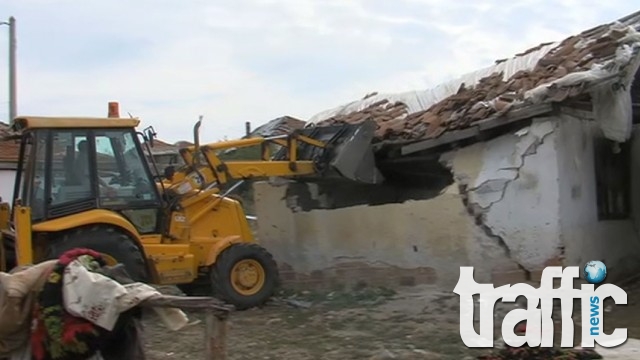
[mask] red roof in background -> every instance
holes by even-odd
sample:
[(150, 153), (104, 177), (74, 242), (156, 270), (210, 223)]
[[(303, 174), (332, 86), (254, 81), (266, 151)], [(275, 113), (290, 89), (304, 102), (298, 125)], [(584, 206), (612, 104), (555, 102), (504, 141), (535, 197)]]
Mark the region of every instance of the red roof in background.
[[(10, 134), (9, 129), (9, 125), (3, 122), (0, 122), (0, 162), (4, 162), (17, 163), (19, 159), (19, 154), (20, 144), (19, 140), (7, 140), (3, 138)], [(173, 145), (157, 139), (154, 139), (154, 145), (152, 149), (152, 153), (177, 153), (180, 146), (191, 145), (187, 142), (181, 142), (182, 144)]]
[(19, 152), (20, 144), (18, 140), (6, 140), (3, 138), (9, 134), (9, 125), (0, 121), (0, 162), (10, 162), (17, 163), (19, 159)]

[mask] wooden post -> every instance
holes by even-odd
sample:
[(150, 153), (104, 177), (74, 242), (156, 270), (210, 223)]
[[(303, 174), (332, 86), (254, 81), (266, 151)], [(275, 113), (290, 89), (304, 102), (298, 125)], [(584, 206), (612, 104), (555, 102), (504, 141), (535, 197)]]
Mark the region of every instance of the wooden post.
[(205, 332), (205, 360), (227, 360), (227, 334), (228, 324), (227, 320), (230, 312), (234, 310), (232, 306), (226, 305), (217, 299), (208, 297), (182, 297), (165, 295), (163, 296), (152, 298), (140, 304), (142, 307), (171, 307), (206, 311), (206, 316), (205, 323), (206, 327)]
[(206, 322), (205, 341), (206, 347), (205, 360), (227, 360), (227, 329), (228, 325), (226, 317), (217, 315), (210, 311), (206, 313)]

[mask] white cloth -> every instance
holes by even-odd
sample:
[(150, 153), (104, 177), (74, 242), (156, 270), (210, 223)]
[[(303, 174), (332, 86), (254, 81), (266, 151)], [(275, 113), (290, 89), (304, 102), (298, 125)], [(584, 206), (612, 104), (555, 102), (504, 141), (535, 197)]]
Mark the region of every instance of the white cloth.
[[(134, 283), (123, 285), (108, 277), (101, 274), (89, 271), (80, 261), (76, 260), (69, 264), (65, 270), (63, 281), (63, 293), (64, 305), (67, 311), (74, 316), (81, 317), (107, 330), (112, 330), (120, 314), (136, 306), (147, 299), (162, 295), (157, 290), (150, 286), (142, 283)], [(185, 326), (189, 321), (180, 309), (156, 309), (160, 314), (166, 326), (175, 331)]]

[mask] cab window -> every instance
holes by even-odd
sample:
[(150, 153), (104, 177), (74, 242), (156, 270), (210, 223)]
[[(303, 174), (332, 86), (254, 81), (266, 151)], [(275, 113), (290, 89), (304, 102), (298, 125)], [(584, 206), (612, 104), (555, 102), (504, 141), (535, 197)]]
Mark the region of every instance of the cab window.
[(88, 207), (95, 202), (94, 195), (91, 172), (91, 158), (90, 151), (87, 146), (87, 131), (80, 131), (63, 130), (61, 131), (52, 131), (51, 177), (48, 183), (50, 195), (48, 202), (52, 208), (60, 207), (69, 204), (80, 202), (86, 202)]
[(124, 130), (95, 131), (94, 142), (96, 157), (97, 180), (99, 185), (100, 203), (104, 207), (123, 205), (133, 206), (159, 202), (157, 193), (141, 153), (136, 145), (133, 132)]

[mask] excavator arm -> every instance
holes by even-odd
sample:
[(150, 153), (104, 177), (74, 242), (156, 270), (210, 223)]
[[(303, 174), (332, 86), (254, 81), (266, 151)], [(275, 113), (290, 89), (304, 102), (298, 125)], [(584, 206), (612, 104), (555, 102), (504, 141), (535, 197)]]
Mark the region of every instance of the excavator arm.
[[(384, 180), (376, 167), (371, 144), (376, 125), (372, 121), (355, 125), (347, 124), (298, 130), (286, 135), (271, 137), (259, 137), (219, 142), (200, 145), (198, 133), (201, 122), (199, 120), (194, 129), (195, 144), (179, 151), (186, 165), (175, 173), (170, 191), (182, 195), (195, 190), (219, 188), (231, 181), (265, 177), (345, 178), (354, 181), (377, 184)], [(218, 155), (221, 151), (258, 146), (261, 150), (261, 160), (222, 160)], [(279, 150), (272, 154), (273, 145), (278, 145)]]

